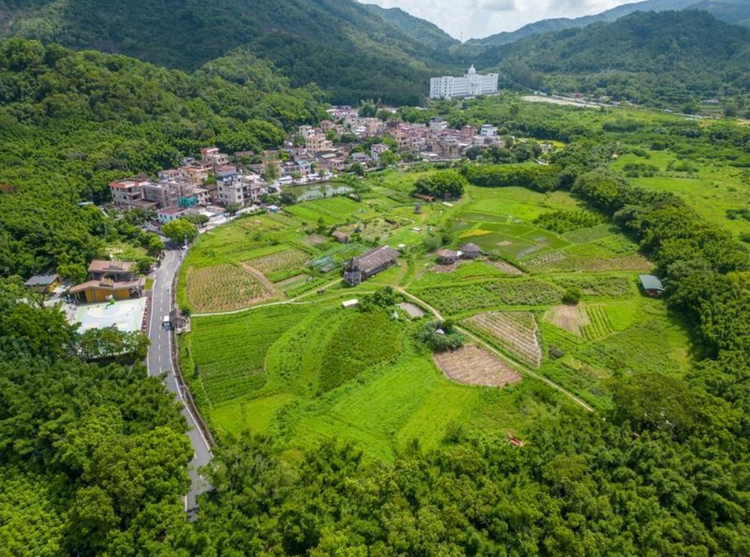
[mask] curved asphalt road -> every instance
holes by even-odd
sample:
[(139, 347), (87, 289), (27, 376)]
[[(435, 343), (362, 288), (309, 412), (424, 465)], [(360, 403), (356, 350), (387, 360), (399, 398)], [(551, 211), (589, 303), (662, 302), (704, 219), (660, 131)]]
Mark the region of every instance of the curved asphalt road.
[(159, 376), (165, 373), (164, 380), (167, 388), (176, 395), (182, 406), (182, 412), (186, 419), (190, 429), (188, 433), (194, 453), (189, 472), (192, 483), (191, 488), (185, 499), (185, 507), (187, 512), (193, 515), (196, 509), (196, 497), (208, 489), (207, 483), (197, 472), (198, 468), (207, 465), (212, 457), (208, 443), (197, 425), (195, 418), (186, 404), (184, 396), (176, 379), (171, 357), (172, 332), (162, 327), (163, 318), (169, 315), (172, 305), (172, 283), (184, 256), (185, 252), (179, 249), (165, 249), (161, 265), (155, 273), (155, 282), (153, 287), (148, 328), (148, 333), (151, 343), (147, 358), (148, 375)]

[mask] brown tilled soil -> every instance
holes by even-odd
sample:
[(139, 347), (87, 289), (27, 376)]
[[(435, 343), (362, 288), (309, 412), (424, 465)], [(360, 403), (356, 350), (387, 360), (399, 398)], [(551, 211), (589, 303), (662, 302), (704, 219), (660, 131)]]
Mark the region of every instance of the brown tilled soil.
[(589, 317), (584, 309), (581, 305), (560, 305), (552, 308), (547, 315), (547, 320), (551, 323), (574, 334), (581, 336), (583, 333), (583, 328), (590, 323)]
[(474, 345), (467, 345), (455, 351), (434, 354), (434, 360), (436, 364), (448, 378), (461, 384), (493, 387), (502, 387), (521, 380), (521, 375), (501, 360), (490, 353)]
[(492, 266), (504, 273), (509, 275), (518, 276), (523, 275), (522, 271), (516, 267), (506, 262), (502, 261), (489, 261), (488, 259), (487, 263)]

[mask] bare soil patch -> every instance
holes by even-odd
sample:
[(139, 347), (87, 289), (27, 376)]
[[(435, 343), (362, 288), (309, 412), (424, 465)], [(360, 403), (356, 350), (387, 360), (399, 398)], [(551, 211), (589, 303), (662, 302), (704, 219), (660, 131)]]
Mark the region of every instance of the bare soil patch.
[(327, 238), (321, 235), (313, 234), (307, 237), (305, 241), (310, 245), (314, 246), (328, 242), (330, 238)]
[(506, 274), (514, 276), (518, 276), (523, 275), (523, 271), (512, 265), (504, 261), (495, 261), (487, 260), (486, 263), (495, 268)]
[(474, 345), (467, 345), (459, 349), (451, 352), (438, 353), (433, 356), (436, 364), (448, 378), (461, 384), (491, 387), (502, 387), (521, 380), (521, 374), (490, 353)]
[(545, 317), (547, 321), (561, 328), (579, 336), (583, 336), (583, 328), (591, 323), (587, 313), (584, 309), (582, 305), (561, 305), (551, 308)]
[(424, 310), (416, 304), (409, 302), (402, 302), (398, 304), (399, 308), (407, 313), (413, 318), (419, 318), (425, 315)]

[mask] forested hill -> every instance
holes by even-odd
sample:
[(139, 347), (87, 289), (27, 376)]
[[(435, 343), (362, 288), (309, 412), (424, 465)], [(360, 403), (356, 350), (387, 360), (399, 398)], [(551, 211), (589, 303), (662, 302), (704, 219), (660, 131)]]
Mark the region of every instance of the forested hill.
[(526, 39), (488, 52), (481, 60), (486, 65), (499, 62), (500, 69), (529, 87), (551, 86), (556, 92), (586, 92), (606, 94), (618, 99), (663, 106), (670, 106), (708, 97), (750, 94), (750, 29), (726, 24), (703, 12), (683, 11), (682, 12), (636, 13), (609, 24), (596, 24), (583, 29), (573, 29)]
[(435, 49), (446, 49), (457, 46), (461, 43), (449, 35), (444, 31), (434, 24), (425, 20), (413, 16), (399, 8), (391, 8), (387, 9), (373, 4), (364, 4), (365, 7), (373, 13), (387, 20), (409, 35), (423, 43)]
[(181, 155), (197, 153), (202, 146), (214, 144), (229, 152), (260, 149), (278, 145), (295, 125), (319, 121), (325, 114), (315, 89), (292, 89), (284, 79), (274, 75), (267, 66), (246, 52), (211, 62), (191, 75), (161, 68), (128, 57), (90, 52), (77, 52), (53, 45), (45, 47), (38, 42), (13, 39), (0, 43), (0, 143), (3, 147), (0, 169), (0, 275), (29, 274), (68, 263), (83, 263), (95, 256), (104, 231), (98, 212), (75, 206), (80, 201), (103, 201), (109, 181), (143, 172), (152, 173), (179, 163)]
[(330, 91), (332, 101), (355, 102), (362, 98), (378, 98), (395, 103), (419, 102), (426, 91), (426, 81), (439, 59), (445, 58), (447, 52), (434, 49), (392, 23), (352, 0), (225, 0), (219, 4), (180, 0), (38, 0), (29, 4), (15, 0), (0, 0), (0, 33), (58, 43), (78, 49), (90, 49), (124, 54), (157, 64), (190, 71), (239, 47), (250, 46), (256, 55), (270, 61), (296, 85), (316, 83)]
[(542, 20), (526, 25), (515, 31), (498, 33), (485, 38), (468, 40), (465, 44), (467, 49), (473, 49), (496, 46), (513, 43), (526, 37), (573, 28), (581, 28), (598, 22), (612, 22), (636, 12), (658, 12), (674, 10), (701, 10), (710, 12), (719, 19), (729, 23), (750, 25), (750, 2), (746, 0), (706, 0), (702, 1), (690, 0), (648, 0), (640, 2), (628, 3), (597, 14), (575, 18), (561, 18)]

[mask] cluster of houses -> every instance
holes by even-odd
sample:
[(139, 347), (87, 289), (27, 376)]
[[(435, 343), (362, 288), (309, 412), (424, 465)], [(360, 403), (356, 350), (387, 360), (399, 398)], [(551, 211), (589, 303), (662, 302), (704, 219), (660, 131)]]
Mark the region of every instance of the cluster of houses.
[(444, 249), (440, 249), (436, 254), (440, 265), (451, 265), (463, 259), (473, 260), (477, 258), (481, 255), (481, 248), (475, 244), (471, 243), (467, 243), (460, 246), (458, 250)]
[(189, 212), (214, 205), (225, 207), (231, 203), (237, 203), (243, 208), (258, 202), (261, 195), (277, 191), (277, 186), (266, 182), (254, 169), (248, 171), (238, 165), (231, 165), (229, 156), (212, 147), (201, 149), (201, 159), (185, 158), (177, 169), (168, 169), (160, 171), (156, 182), (146, 177), (140, 177), (112, 182), (109, 186), (114, 205), (120, 209), (147, 208), (157, 210), (159, 222), (163, 224), (181, 217)]

